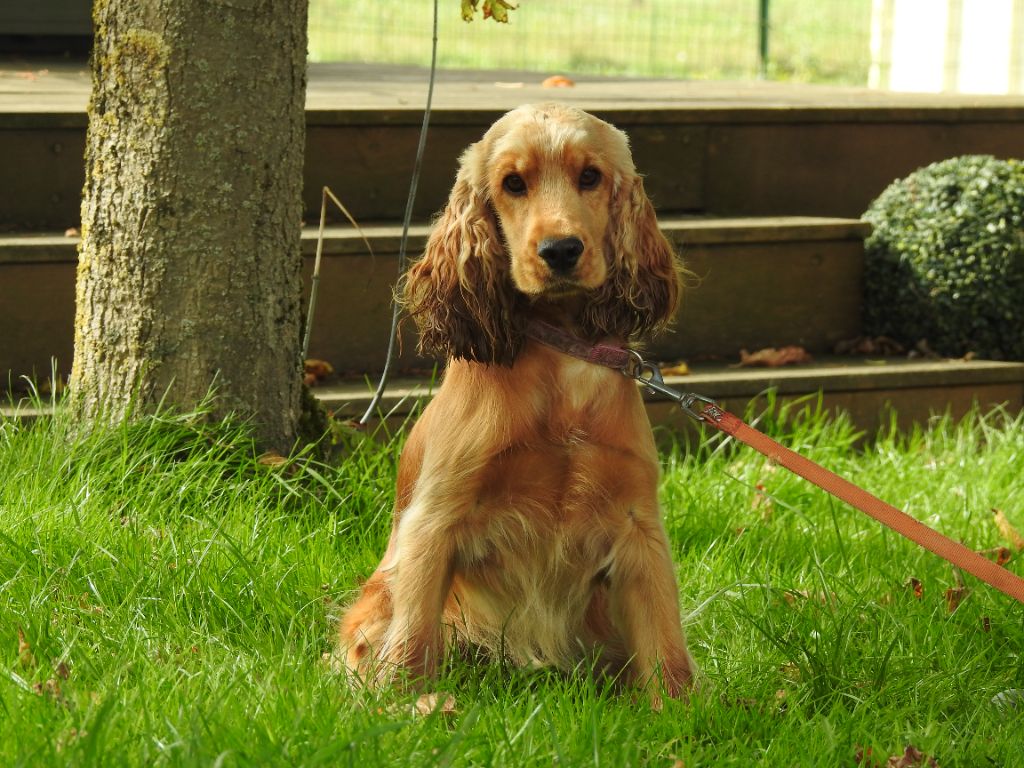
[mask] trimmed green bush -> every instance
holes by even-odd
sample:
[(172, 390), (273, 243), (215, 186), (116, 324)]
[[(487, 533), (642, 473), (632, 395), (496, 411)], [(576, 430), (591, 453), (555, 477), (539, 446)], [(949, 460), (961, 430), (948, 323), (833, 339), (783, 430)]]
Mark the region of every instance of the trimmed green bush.
[(1024, 163), (1017, 160), (999, 160), (989, 156), (964, 156), (932, 164), (890, 185), (871, 205), (863, 217), (875, 227), (866, 244), (864, 321), (867, 334), (889, 336), (909, 346), (925, 339), (934, 351), (956, 357), (970, 352), (992, 359), (1024, 359)]

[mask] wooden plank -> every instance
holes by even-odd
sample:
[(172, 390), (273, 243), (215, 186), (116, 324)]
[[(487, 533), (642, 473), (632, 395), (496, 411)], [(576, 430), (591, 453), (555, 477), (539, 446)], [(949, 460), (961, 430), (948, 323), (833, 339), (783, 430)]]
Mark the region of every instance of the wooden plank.
[(1024, 157), (1024, 123), (990, 122), (977, 118), (971, 122), (953, 123), (931, 120), (909, 123), (851, 121), (844, 124), (815, 124), (794, 122), (786, 125), (753, 123), (719, 126), (709, 133), (705, 203), (708, 209), (738, 215), (789, 215), (794, 214), (859, 217), (890, 182), (930, 163), (963, 154), (990, 154), (1000, 157)]

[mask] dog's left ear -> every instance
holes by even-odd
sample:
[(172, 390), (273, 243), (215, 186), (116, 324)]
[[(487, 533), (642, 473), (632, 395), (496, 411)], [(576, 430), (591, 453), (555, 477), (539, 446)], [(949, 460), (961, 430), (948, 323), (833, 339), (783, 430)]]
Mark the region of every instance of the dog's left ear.
[(639, 175), (633, 174), (621, 181), (613, 195), (607, 243), (610, 274), (587, 313), (587, 323), (600, 333), (631, 339), (662, 330), (673, 320), (679, 305), (683, 270), (681, 262), (672, 246), (659, 229), (654, 209), (644, 190), (642, 179)]

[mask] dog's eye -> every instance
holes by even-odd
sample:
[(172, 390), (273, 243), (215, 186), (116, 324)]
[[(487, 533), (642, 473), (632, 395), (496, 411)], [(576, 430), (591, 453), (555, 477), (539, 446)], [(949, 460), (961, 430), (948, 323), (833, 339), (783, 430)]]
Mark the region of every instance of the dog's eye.
[(595, 189), (600, 183), (602, 176), (600, 171), (593, 167), (587, 167), (581, 173), (579, 179), (579, 185), (581, 189), (586, 190)]
[(503, 189), (510, 194), (517, 196), (525, 194), (527, 189), (526, 183), (520, 175), (513, 173), (508, 175), (503, 179), (502, 184)]

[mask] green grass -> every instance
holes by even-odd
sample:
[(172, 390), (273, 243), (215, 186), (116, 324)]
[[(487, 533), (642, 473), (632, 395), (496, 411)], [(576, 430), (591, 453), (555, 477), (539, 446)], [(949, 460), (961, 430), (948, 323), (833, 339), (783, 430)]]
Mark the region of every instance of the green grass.
[[(696, 79), (743, 79), (759, 76), (759, 0), (592, 0), (554, 3), (522, 0), (506, 25), (476, 19), (468, 24), (461, 20), (459, 0), (440, 0), (438, 57), (440, 67), (485, 69), (510, 68), (546, 73), (631, 75)], [(768, 76), (773, 79), (866, 85), (870, 60), (871, 0), (770, 0)], [(313, 61), (355, 61), (429, 65), (433, 3), (402, 0), (310, 0), (310, 54)]]
[[(413, 716), (410, 695), (389, 691), (374, 695), (350, 692), (319, 660), (331, 641), (331, 616), (374, 565), (386, 541), (399, 437), (383, 444), (357, 441), (334, 467), (299, 458), (283, 469), (260, 465), (243, 429), (166, 415), (83, 435), (60, 417), (26, 426), (0, 421), (0, 765), (119, 765), (543, 766), (854, 765), (857, 751), (870, 749), (876, 766), (912, 745), (948, 766), (1023, 765), (1024, 706), (1004, 712), (989, 701), (1003, 690), (1024, 688), (1024, 610), (971, 578), (969, 598), (951, 615), (942, 593), (955, 582), (949, 566), (750, 452), (715, 440), (701, 449), (666, 451), (663, 502), (679, 574), (692, 649), (706, 676), (705, 690), (688, 704), (670, 701), (662, 712), (587, 677), (451, 662), (436, 687), (456, 697), (455, 715)], [(971, 546), (982, 550), (1003, 544), (990, 516), (994, 506), (1024, 529), (1020, 468), (1024, 450), (1024, 421), (973, 417), (959, 426), (944, 422), (904, 439), (889, 434), (861, 450), (849, 425), (808, 412), (760, 420), (777, 437)], [(911, 576), (923, 584), (920, 600), (905, 585)], [(760, 485), (770, 501), (754, 504)]]

